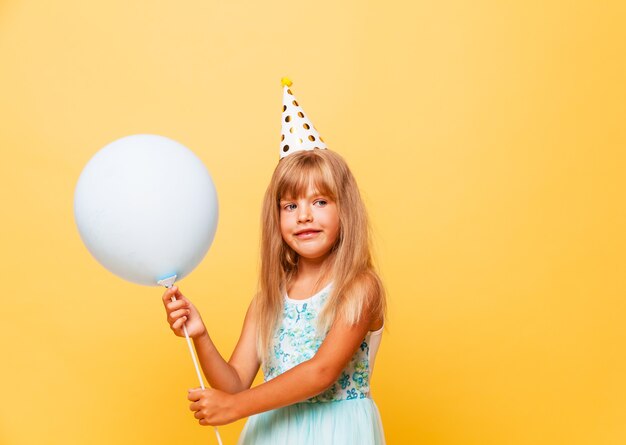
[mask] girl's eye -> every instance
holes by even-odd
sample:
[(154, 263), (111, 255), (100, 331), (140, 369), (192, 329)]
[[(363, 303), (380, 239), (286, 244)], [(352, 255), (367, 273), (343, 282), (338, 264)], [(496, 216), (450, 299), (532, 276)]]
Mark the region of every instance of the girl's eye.
[(285, 210), (292, 211), (296, 209), (296, 205), (294, 204), (288, 204), (284, 206), (284, 208)]
[(323, 207), (327, 205), (327, 201), (325, 200), (318, 200), (314, 203), (317, 205), (321, 207)]

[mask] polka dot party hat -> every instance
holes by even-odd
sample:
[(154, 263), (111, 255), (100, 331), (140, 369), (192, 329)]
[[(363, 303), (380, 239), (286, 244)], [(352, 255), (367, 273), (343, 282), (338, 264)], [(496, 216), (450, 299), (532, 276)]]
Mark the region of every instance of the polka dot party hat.
[(288, 155), (297, 151), (319, 149), (327, 149), (326, 145), (298, 102), (290, 89), (292, 84), (291, 80), (284, 77), (281, 81), (283, 88), (282, 137), (281, 135), (280, 157), (281, 159)]

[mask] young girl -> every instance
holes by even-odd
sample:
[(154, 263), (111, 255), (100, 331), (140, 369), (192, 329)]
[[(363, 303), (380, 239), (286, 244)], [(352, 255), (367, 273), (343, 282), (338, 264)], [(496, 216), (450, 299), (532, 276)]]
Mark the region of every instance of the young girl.
[[(249, 416), (238, 444), (272, 445), (319, 444), (367, 445), (385, 443), (378, 409), (370, 396), (370, 383), (376, 351), (381, 339), (385, 306), (385, 297), (381, 282), (372, 265), (368, 241), (368, 226), (366, 212), (354, 178), (344, 160), (338, 154), (325, 150), (297, 151), (282, 159), (276, 168), (264, 198), (262, 220), (261, 268), (258, 292), (248, 309), (240, 338), (229, 361), (224, 360), (212, 342), (199, 313), (189, 300), (174, 286), (163, 294), (168, 322), (176, 335), (183, 336), (183, 322), (193, 340), (203, 371), (212, 389), (189, 391), (190, 408), (201, 425), (221, 425)], [(260, 366), (264, 369), (265, 382), (253, 388), (251, 386)]]

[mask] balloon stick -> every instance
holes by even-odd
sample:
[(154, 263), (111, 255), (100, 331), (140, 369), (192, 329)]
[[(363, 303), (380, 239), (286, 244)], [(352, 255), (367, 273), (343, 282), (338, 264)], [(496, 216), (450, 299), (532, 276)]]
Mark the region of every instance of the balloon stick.
[[(186, 323), (183, 323), (183, 329), (192, 360), (195, 367), (196, 372), (200, 385), (201, 389), (204, 390), (205, 386), (200, 371), (191, 341), (186, 327)], [(175, 281), (177, 277), (175, 274), (174, 276), (158, 281), (158, 284), (163, 286), (167, 288), (171, 288)], [(222, 445), (222, 441), (217, 427), (215, 426), (214, 428), (219, 445)], [(176, 297), (172, 295), (171, 300), (172, 302), (176, 301)]]

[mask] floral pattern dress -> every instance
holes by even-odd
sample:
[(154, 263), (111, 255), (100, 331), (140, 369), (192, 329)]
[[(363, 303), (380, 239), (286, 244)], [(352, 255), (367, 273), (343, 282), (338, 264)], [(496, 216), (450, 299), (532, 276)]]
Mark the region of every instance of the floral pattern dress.
[[(370, 396), (370, 337), (382, 333), (378, 331), (366, 335), (350, 361), (333, 385), (323, 392), (303, 402), (250, 417), (238, 444), (321, 444), (330, 443), (363, 445), (384, 443), (384, 436), (378, 410)], [(313, 357), (324, 340), (325, 334), (316, 330), (316, 321), (330, 293), (332, 283), (306, 300), (293, 300), (286, 296), (280, 322), (272, 339), (267, 361), (262, 366), (266, 382)]]

